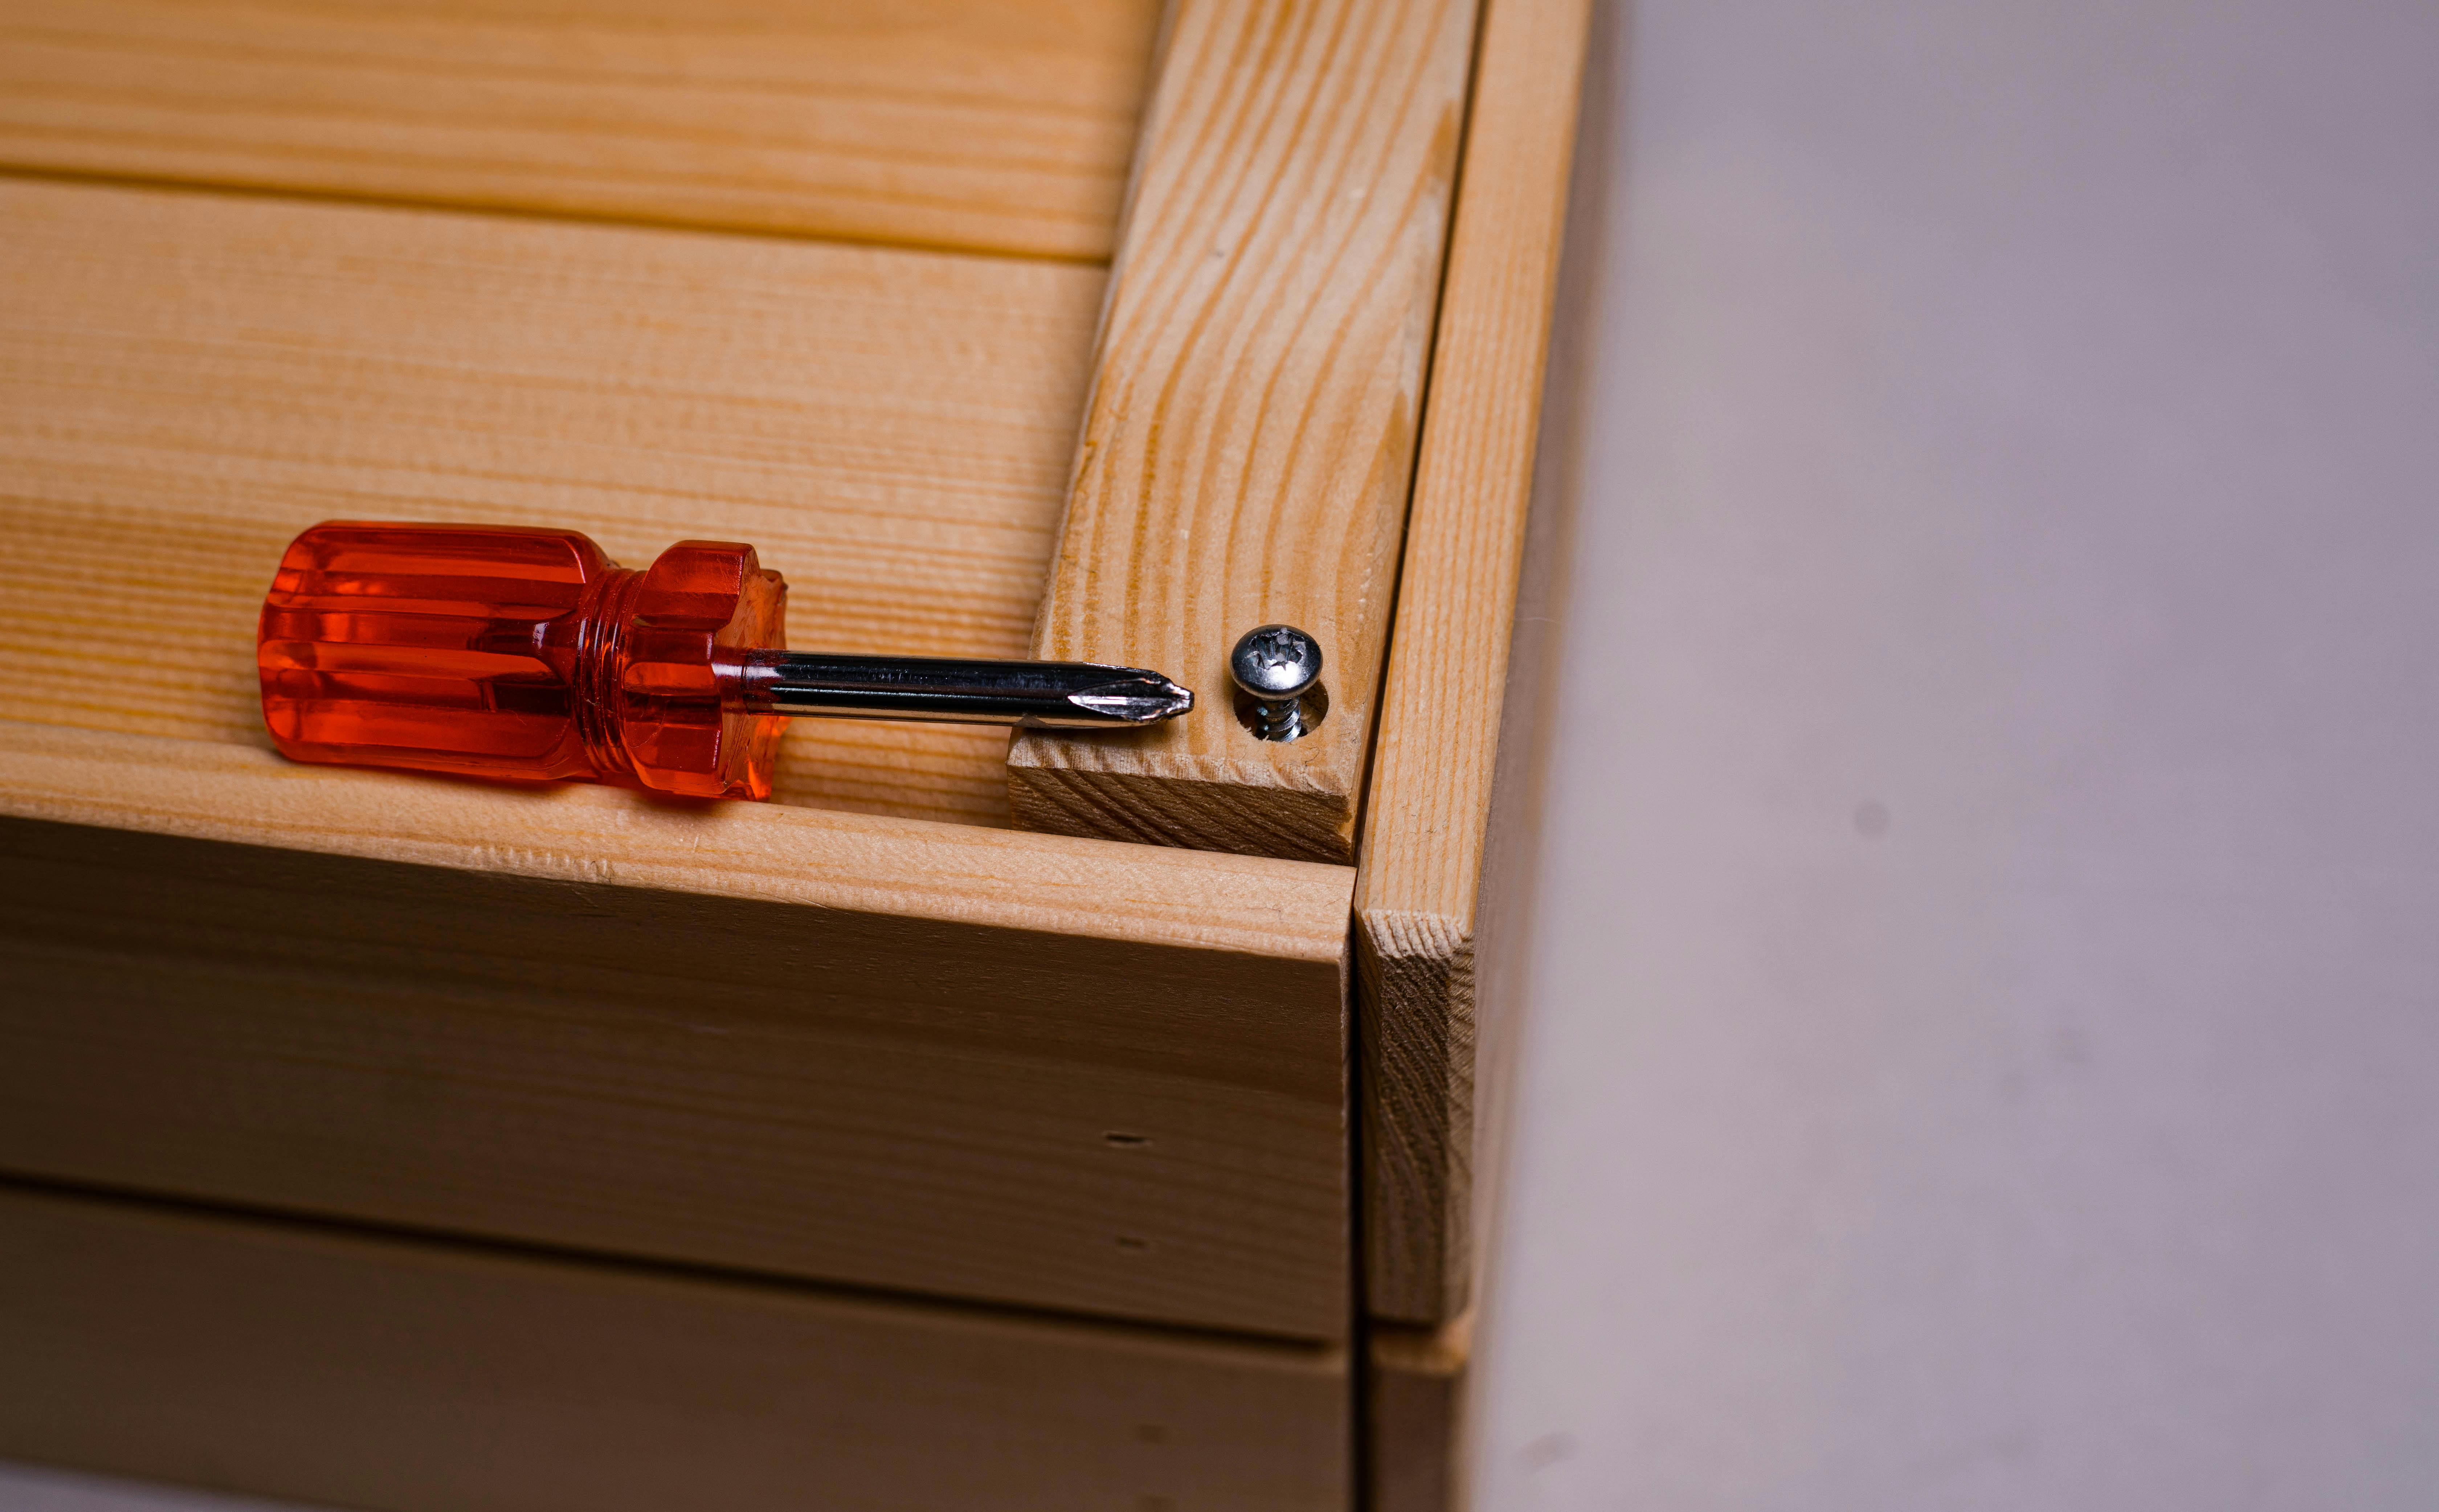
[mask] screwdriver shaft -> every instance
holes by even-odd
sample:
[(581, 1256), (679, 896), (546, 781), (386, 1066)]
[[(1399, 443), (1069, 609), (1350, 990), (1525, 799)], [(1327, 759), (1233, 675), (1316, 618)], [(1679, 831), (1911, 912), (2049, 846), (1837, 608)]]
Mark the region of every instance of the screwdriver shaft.
[(1144, 726), (1184, 714), (1192, 707), (1193, 694), (1159, 672), (1085, 663), (852, 656), (777, 650), (749, 650), (743, 654), (742, 705), (748, 712), (898, 720), (989, 723), (1046, 729), (1090, 730)]

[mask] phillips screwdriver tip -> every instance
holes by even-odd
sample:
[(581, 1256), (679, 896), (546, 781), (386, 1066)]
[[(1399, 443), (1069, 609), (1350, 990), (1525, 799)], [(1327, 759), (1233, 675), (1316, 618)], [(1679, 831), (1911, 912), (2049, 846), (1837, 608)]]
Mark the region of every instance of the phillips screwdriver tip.
[(1114, 669), (1124, 674), (1102, 685), (1069, 694), (1067, 702), (1097, 723), (1106, 722), (1133, 726), (1152, 724), (1182, 716), (1193, 708), (1194, 693), (1160, 673), (1140, 669)]
[(1140, 727), (1182, 716), (1193, 707), (1193, 694), (1165, 675), (1145, 669), (1084, 663), (848, 656), (771, 649), (748, 651), (742, 661), (744, 706), (753, 712), (851, 718), (999, 723), (1037, 729), (1087, 730)]

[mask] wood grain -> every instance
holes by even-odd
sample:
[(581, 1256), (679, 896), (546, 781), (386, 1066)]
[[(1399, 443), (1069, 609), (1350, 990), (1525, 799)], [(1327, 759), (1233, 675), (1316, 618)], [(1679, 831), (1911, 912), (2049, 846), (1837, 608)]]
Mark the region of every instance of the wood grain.
[[(1472, 0), (1353, 0), (1315, 7), (1273, 0), (1179, 0), (1147, 117), (1059, 546), (1034, 641), (1037, 654), (1159, 667), (1201, 692), (1195, 714), (1153, 731), (1085, 738), (1029, 735), (1015, 741), (1008, 773), (1017, 822), (1030, 828), (1335, 862), (1351, 859), (1353, 827), (1388, 622), (1475, 20)], [(1324, 642), (1329, 713), (1318, 731), (1295, 742), (1258, 741), (1234, 717), (1225, 656), (1241, 631), (1273, 620), (1302, 626)]]
[(950, 1295), (1284, 1335), (1344, 1337), (1349, 1296), (1344, 998), (1348, 870), (749, 804), (677, 805), (586, 784), (542, 791), (288, 763), (252, 748), (0, 721), (0, 1170), (248, 1204)]
[(1467, 1503), (1466, 1391), (1472, 1351), (1472, 1313), (1433, 1328), (1376, 1323), (1366, 1330), (1369, 1512), (1459, 1512)]
[(1342, 1509), (1347, 1504), (1346, 1364), (1343, 1351), (1228, 1342), (917, 1307), (830, 1293), (476, 1251), (0, 1186), (0, 1455), (226, 1491), (390, 1512), (663, 1512), (675, 1507), (908, 1512), (983, 1507), (1017, 1512), (1220, 1508)]
[(1437, 1323), (1464, 1309), (1469, 1292), (1476, 1064), (1476, 933), (1506, 680), (1483, 674), (1508, 666), (1590, 9), (1589, 0), (1489, 0), (1468, 140), (1375, 756), (1356, 904), (1365, 1093), (1367, 1305), (1377, 1316)]
[[(321, 518), (439, 519), (575, 526), (632, 565), (685, 537), (746, 540), (792, 581), (791, 643), (837, 651), (1023, 655), (1051, 550), (1103, 276), (1076, 266), (116, 187), (0, 180), (0, 645), (9, 655), (12, 718), (262, 745), (251, 635), (261, 595), (288, 538)], [(779, 801), (935, 819), (1006, 823), (1005, 735), (987, 728), (798, 721), (782, 747)]]
[(515, 0), (472, 7), (450, 0), (0, 0), (0, 164), (42, 169), (1090, 259), (1109, 256), (1158, 13), (1154, 0)]

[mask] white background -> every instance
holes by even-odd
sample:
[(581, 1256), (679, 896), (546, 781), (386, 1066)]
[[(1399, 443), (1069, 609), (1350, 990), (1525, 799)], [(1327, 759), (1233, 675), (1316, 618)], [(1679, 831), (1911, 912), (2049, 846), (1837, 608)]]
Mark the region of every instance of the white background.
[[(2439, 4), (2296, 0), (1649, 0), (1603, 17), (1544, 504), (1565, 529), (1556, 721), (1546, 736), (1530, 926), (1518, 941), (1527, 1009), (1504, 1216), (1486, 1314), (1476, 1478), (1487, 1509), (2424, 1510), (2439, 1504)], [(132, 1512), (194, 1505), (30, 1472), (0, 1475), (11, 1512)]]

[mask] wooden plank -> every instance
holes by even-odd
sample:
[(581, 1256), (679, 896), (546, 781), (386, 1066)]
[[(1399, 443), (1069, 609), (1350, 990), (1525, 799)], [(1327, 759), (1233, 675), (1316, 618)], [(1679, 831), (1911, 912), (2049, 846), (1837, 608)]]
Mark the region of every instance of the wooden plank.
[[(0, 641), (11, 671), (11, 718), (263, 746), (251, 644), (259, 599), (289, 537), (320, 518), (456, 519), (580, 527), (633, 565), (686, 536), (749, 540), (792, 582), (792, 643), (844, 651), (1023, 655), (1050, 553), (1103, 276), (1085, 267), (165, 191), (0, 181)], [(799, 721), (783, 746), (778, 800), (924, 818), (1006, 823), (1005, 734), (985, 728)]]
[(1472, 1313), (1433, 1328), (1375, 1323), (1365, 1330), (1368, 1512), (1456, 1512), (1466, 1504), (1467, 1444), (1463, 1436), (1467, 1384), (1472, 1347)]
[(1356, 902), (1364, 1070), (1367, 1306), (1376, 1316), (1436, 1323), (1463, 1310), (1469, 1295), (1475, 1096), (1476, 943), (1505, 682), (1482, 670), (1507, 668), (1532, 490), (1536, 436), (1565, 213), (1590, 0), (1489, 0), (1380, 717)]
[(419, 776), (296, 765), (245, 747), (1, 722), (0, 900), (0, 1170), (287, 1210), (997, 1301), (1310, 1338), (1344, 1337), (1350, 1310), (1343, 992), (1349, 870), (747, 804), (675, 805), (587, 784), (537, 792)]
[[(1475, 20), (1472, 0), (1352, 0), (1314, 7), (1272, 0), (1178, 0), (1147, 119), (1057, 556), (1034, 640), (1037, 654), (1160, 667), (1204, 694), (1195, 714), (1156, 730), (1103, 738), (1022, 737), (1009, 756), (1012, 806), (1025, 827), (1259, 854), (1348, 861), (1393, 590)], [(1257, 740), (1234, 715), (1225, 656), (1241, 631), (1273, 620), (1302, 626), (1324, 643), (1329, 712), (1317, 731), (1292, 743)]]
[(1344, 1353), (1042, 1321), (411, 1242), (0, 1186), (0, 1456), (376, 1512), (663, 1512), (671, 1507), (906, 1512), (949, 1509), (1344, 1508), (1346, 1503), (1346, 1373)]
[(313, 0), (267, 6), (253, 0), (7, 0), (0, 4), (0, 163), (20, 168), (1091, 259), (1109, 257), (1157, 18), (1155, 0), (518, 0), (470, 8), (443, 0)]

